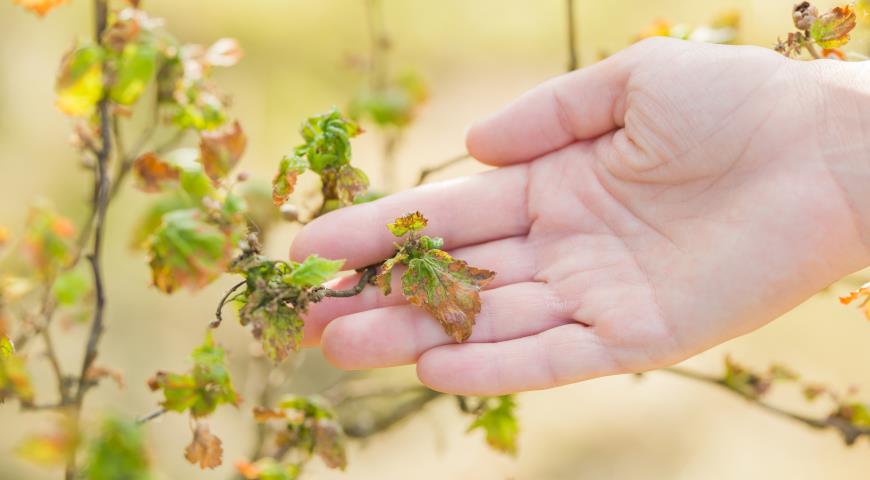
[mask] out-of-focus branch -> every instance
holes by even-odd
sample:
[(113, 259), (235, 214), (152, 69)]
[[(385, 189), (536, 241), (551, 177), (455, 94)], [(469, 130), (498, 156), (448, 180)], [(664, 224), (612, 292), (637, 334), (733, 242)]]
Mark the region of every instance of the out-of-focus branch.
[(422, 170), (415, 186), (421, 185), (432, 175), (462, 162), (472, 158), (467, 152), (450, 158), (438, 164), (425, 168)]
[(567, 34), (567, 48), (568, 54), (567, 71), (573, 71), (580, 67), (580, 58), (576, 43), (577, 43), (577, 30), (575, 14), (575, 0), (565, 0), (566, 4)]

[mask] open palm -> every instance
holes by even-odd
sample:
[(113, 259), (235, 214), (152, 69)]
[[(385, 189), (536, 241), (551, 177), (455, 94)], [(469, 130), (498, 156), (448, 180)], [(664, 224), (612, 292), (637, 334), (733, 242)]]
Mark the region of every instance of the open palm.
[(469, 151), (477, 158), (500, 168), (480, 175), (430, 185), (326, 215), (306, 227), (295, 240), (291, 254), (296, 260), (314, 252), (329, 258), (345, 258), (352, 269), (390, 257), (394, 241), (384, 225), (407, 211), (420, 210), (430, 219), (428, 234), (442, 236), (454, 256), (498, 273), (482, 296), (483, 306), (469, 343), (455, 344), (426, 312), (407, 304), (398, 292), (384, 298), (375, 288), (351, 299), (330, 299), (312, 307), (306, 320), (306, 344), (321, 343), (328, 358), (339, 367), (357, 369), (416, 363), (421, 380), (434, 389), (460, 394), (496, 394), (549, 387), (598, 376), (641, 371), (668, 365), (766, 323), (846, 273), (866, 265), (868, 256), (860, 225), (825, 155), (826, 132), (812, 127), (822, 101), (820, 94), (794, 79), (812, 75), (808, 67), (763, 49), (701, 45), (669, 40), (647, 41), (599, 64), (545, 83), (469, 131)]

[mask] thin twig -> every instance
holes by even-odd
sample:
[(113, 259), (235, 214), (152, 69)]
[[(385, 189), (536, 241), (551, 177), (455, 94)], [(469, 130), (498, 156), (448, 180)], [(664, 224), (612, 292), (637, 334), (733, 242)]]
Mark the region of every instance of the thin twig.
[(576, 44), (577, 33), (577, 29), (575, 17), (575, 0), (566, 0), (567, 34), (568, 57), (567, 68), (568, 72), (578, 69), (580, 65), (580, 59)]
[(362, 271), (359, 279), (356, 285), (349, 289), (343, 290), (334, 290), (323, 287), (318, 288), (313, 291), (311, 295), (312, 301), (317, 302), (327, 297), (342, 298), (352, 297), (358, 295), (364, 290), (367, 285), (370, 285), (377, 272), (377, 267), (368, 267)]
[(432, 175), (464, 161), (472, 158), (467, 152), (450, 158), (443, 162), (426, 168), (422, 170), (415, 186), (421, 185)]
[(157, 410), (146, 415), (140, 417), (136, 419), (136, 423), (141, 425), (159, 417), (169, 412), (164, 408), (160, 408), (162, 409)]
[(218, 328), (221, 324), (223, 320), (222, 314), (222, 310), (224, 306), (229, 300), (232, 295), (240, 288), (246, 285), (246, 280), (243, 280), (234, 285), (224, 294), (219, 303), (216, 309), (215, 315), (216, 319), (210, 323), (209, 328)]

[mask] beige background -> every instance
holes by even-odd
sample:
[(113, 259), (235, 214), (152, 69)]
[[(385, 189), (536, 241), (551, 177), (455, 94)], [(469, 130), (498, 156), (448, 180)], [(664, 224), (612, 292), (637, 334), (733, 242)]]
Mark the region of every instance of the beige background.
[[(400, 479), (607, 479), (866, 478), (870, 465), (870, 448), (865, 441), (848, 450), (833, 433), (820, 434), (760, 412), (728, 393), (656, 372), (639, 381), (632, 377), (608, 378), (520, 397), (520, 455), (514, 460), (488, 451), (479, 434), (465, 435), (466, 421), (449, 401), (437, 401), (414, 419), (370, 441), (352, 445), (347, 473), (329, 472), (315, 461), (307, 478)], [(282, 154), (298, 142), (296, 127), (303, 117), (335, 104), (343, 105), (363, 79), (343, 66), (348, 54), (366, 54), (367, 44), (361, 0), (146, 0), (146, 9), (167, 19), (170, 30), (183, 40), (207, 43), (223, 36), (239, 37), (248, 55), (238, 67), (217, 74), (220, 82), (235, 97), (233, 113), (240, 118), (251, 138), (243, 169), (268, 179)], [(392, 64), (417, 69), (430, 81), (432, 97), (399, 150), (400, 179), (410, 185), (420, 168), (461, 152), (466, 125), (537, 83), (560, 72), (565, 64), (563, 2), (559, 0), (386, 0), (386, 20), (396, 45)], [(44, 194), (75, 218), (81, 218), (89, 180), (66, 143), (70, 125), (53, 107), (53, 75), (60, 56), (72, 41), (90, 33), (89, 1), (75, 0), (40, 20), (0, 0), (0, 223), (19, 231), (29, 202)], [(87, 418), (103, 407), (133, 416), (153, 410), (159, 397), (146, 391), (144, 381), (157, 369), (182, 370), (228, 278), (194, 296), (184, 293), (167, 298), (150, 288), (144, 258), (127, 250), (128, 234), (145, 195), (128, 190), (110, 212), (107, 272), (109, 293), (108, 326), (101, 361), (125, 369), (128, 387), (123, 391), (107, 384), (89, 398)], [(687, 363), (714, 373), (726, 353), (760, 369), (772, 361), (784, 362), (811, 379), (870, 387), (870, 327), (855, 311), (839, 306), (833, 293), (820, 295), (760, 331), (728, 343)], [(652, 0), (579, 0), (580, 42), (587, 62), (601, 51), (616, 51), (657, 16), (694, 24), (707, 20), (720, 10), (737, 6), (744, 14), (743, 42), (769, 46), (790, 28), (790, 0), (724, 1)], [(187, 420), (171, 415), (148, 426), (155, 461), (167, 479), (226, 478), (247, 450), (251, 436), (248, 404), (239, 412), (223, 407), (212, 426), (225, 439), (225, 466), (203, 474), (183, 461), (181, 450), (189, 438)], [(10, 453), (25, 431), (50, 425), (46, 414), (19, 414), (13, 404), (0, 406), (0, 479), (59, 478), (59, 472), (27, 466)], [(229, 320), (217, 337), (230, 349), (237, 386), (244, 392), (248, 334)], [(301, 355), (301, 371), (292, 385), (303, 393), (338, 376), (314, 350)], [(355, 141), (355, 161), (377, 178), (378, 136), (373, 132)], [(62, 334), (61, 357), (69, 367), (78, 365), (83, 332), (80, 326)], [(268, 238), (273, 255), (285, 254), (293, 232), (285, 227)], [(786, 406), (803, 406), (798, 394), (786, 388), (774, 398)], [(31, 363), (37, 377), (47, 378), (46, 364), (33, 357)], [(467, 173), (478, 167), (468, 165), (446, 172), (443, 177)], [(397, 369), (396, 376), (411, 377), (413, 369)], [(39, 383), (39, 392), (51, 395), (51, 385)]]

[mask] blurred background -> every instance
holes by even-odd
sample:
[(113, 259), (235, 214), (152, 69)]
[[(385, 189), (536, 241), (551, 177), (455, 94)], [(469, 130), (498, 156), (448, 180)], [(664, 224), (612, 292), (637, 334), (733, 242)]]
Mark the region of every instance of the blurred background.
[[(870, 468), (870, 446), (863, 442), (848, 449), (834, 433), (819, 433), (760, 411), (730, 393), (659, 372), (639, 378), (625, 375), (519, 396), (521, 433), (517, 458), (504, 457), (487, 448), (480, 432), (465, 434), (469, 421), (448, 398), (432, 402), (418, 414), (382, 434), (351, 445), (347, 472), (331, 471), (315, 460), (304, 478), (331, 479), (603, 479), (865, 478)], [(563, 0), (384, 0), (385, 23), (392, 43), (390, 66), (415, 70), (428, 82), (430, 98), (397, 147), (397, 177), (401, 186), (412, 186), (422, 168), (463, 152), (467, 125), (547, 78), (560, 74), (567, 64)], [(234, 97), (231, 111), (244, 125), (250, 142), (241, 168), (256, 178), (269, 180), (281, 156), (298, 143), (297, 127), (303, 118), (336, 105), (344, 107), (366, 78), (348, 66), (351, 57), (369, 54), (363, 0), (146, 0), (142, 6), (154, 16), (166, 18), (168, 29), (182, 41), (209, 44), (221, 37), (238, 38), (246, 53), (240, 65), (217, 73), (217, 81)], [(73, 0), (41, 19), (6, 1), (0, 1), (0, 224), (20, 232), (30, 203), (44, 196), (77, 222), (84, 217), (90, 182), (69, 145), (70, 123), (53, 105), (55, 72), (61, 56), (75, 40), (91, 34), (90, 1)], [(154, 411), (161, 396), (148, 391), (144, 383), (156, 370), (185, 371), (190, 350), (199, 344), (217, 299), (233, 280), (227, 278), (194, 295), (182, 291), (168, 298), (153, 289), (143, 252), (131, 252), (129, 237), (146, 196), (128, 188), (110, 210), (106, 267), (110, 304), (100, 363), (123, 369), (127, 386), (121, 390), (107, 382), (89, 396), (85, 419), (106, 408), (131, 417)], [(699, 370), (718, 374), (725, 354), (759, 369), (780, 361), (810, 379), (841, 386), (862, 385), (870, 396), (870, 328), (856, 310), (840, 306), (835, 297), (850, 287), (834, 286), (758, 332), (729, 342), (686, 363)], [(706, 23), (723, 10), (736, 9), (743, 15), (738, 42), (770, 47), (793, 28), (790, 16), (793, 0), (692, 1), (686, 0), (577, 0), (578, 44), (584, 65), (626, 46), (657, 19), (694, 26)], [(224, 466), (205, 473), (185, 462), (182, 452), (190, 436), (187, 418), (167, 414), (147, 427), (156, 465), (165, 479), (228, 479), (236, 461), (245, 458), (254, 436), (250, 415), (251, 400), (237, 410), (222, 406), (212, 422), (212, 431), (224, 439)], [(0, 479), (59, 479), (59, 472), (27, 465), (11, 453), (25, 431), (50, 425), (50, 415), (20, 412), (13, 404), (0, 406)], [(251, 336), (230, 319), (215, 335), (228, 348), (237, 389), (249, 399), (263, 378), (247, 360)], [(335, 382), (342, 374), (329, 366), (315, 349), (297, 355), (297, 372), (290, 380), (274, 374), (271, 380), (294, 392), (309, 393)], [(376, 131), (354, 140), (354, 160), (379, 185), (380, 137)], [(56, 333), (63, 363), (79, 365), (85, 329), (74, 325)], [(270, 255), (284, 257), (294, 233), (289, 225), (272, 231), (266, 243)], [(798, 391), (785, 387), (772, 398), (784, 406), (807, 408)], [(440, 179), (477, 171), (483, 168), (468, 162), (437, 174)], [(30, 359), (34, 378), (50, 379), (47, 363)], [(401, 381), (413, 381), (413, 367), (387, 371)], [(38, 393), (53, 394), (52, 385), (37, 381)], [(828, 8), (836, 2), (814, 2)]]

